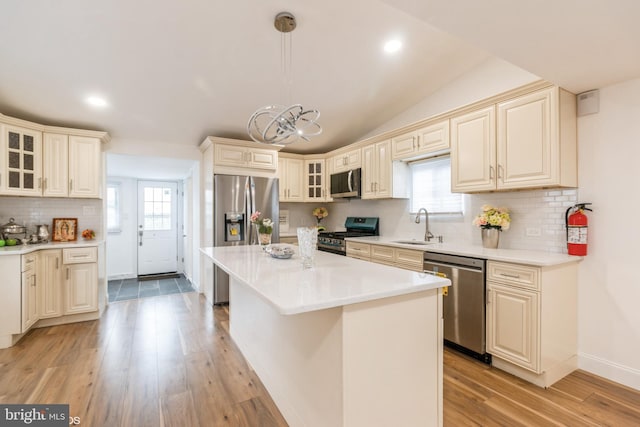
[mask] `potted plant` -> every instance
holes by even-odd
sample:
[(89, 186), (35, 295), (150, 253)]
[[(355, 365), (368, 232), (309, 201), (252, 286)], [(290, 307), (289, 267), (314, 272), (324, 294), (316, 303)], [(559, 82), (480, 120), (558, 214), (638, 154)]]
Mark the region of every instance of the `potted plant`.
[(509, 230), (511, 220), (509, 210), (505, 208), (497, 208), (490, 205), (483, 205), (481, 213), (474, 218), (473, 223), (481, 229), (482, 241), (483, 247), (494, 249), (498, 247), (499, 239), (499, 233), (503, 230)]

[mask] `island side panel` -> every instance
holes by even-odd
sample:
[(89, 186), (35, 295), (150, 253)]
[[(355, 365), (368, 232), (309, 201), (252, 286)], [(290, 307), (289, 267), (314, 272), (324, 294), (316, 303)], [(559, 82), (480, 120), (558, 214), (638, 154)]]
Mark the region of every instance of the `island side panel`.
[(259, 377), (290, 426), (308, 426), (313, 427), (342, 426), (342, 334), (341, 307), (294, 315), (281, 315), (268, 303), (243, 283), (231, 276), (230, 291), (230, 333), (242, 353)]
[(343, 310), (344, 345), (344, 425), (349, 427), (400, 426), (442, 426), (442, 297), (439, 288), (417, 293), (346, 306)]
[(2, 255), (0, 258), (0, 271), (3, 275), (0, 279), (0, 290), (2, 294), (0, 301), (0, 348), (9, 348), (17, 342), (17, 338), (14, 339), (13, 334), (21, 334), (21, 302), (22, 298), (21, 283), (21, 255)]

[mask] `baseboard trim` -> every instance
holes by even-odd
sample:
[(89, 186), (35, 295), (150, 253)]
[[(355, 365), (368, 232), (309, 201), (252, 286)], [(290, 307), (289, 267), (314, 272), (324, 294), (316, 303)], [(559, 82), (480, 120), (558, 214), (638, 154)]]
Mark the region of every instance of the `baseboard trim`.
[(108, 276), (107, 280), (109, 281), (116, 280), (124, 280), (128, 279), (137, 278), (137, 274), (133, 273), (127, 273), (123, 274), (117, 274), (109, 276)]
[(590, 354), (579, 352), (579, 360), (578, 367), (583, 370), (634, 389), (640, 390), (640, 370), (613, 362)]

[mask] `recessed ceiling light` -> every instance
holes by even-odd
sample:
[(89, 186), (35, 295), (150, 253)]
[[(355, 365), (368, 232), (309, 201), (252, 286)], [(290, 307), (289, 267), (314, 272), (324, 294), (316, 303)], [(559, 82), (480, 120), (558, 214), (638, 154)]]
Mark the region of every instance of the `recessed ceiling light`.
[(94, 96), (89, 96), (86, 100), (87, 104), (88, 104), (95, 107), (106, 107), (108, 102), (104, 99), (100, 97)]
[(393, 39), (386, 42), (384, 46), (384, 51), (387, 53), (394, 53), (400, 50), (402, 46), (402, 42), (401, 41), (397, 39)]

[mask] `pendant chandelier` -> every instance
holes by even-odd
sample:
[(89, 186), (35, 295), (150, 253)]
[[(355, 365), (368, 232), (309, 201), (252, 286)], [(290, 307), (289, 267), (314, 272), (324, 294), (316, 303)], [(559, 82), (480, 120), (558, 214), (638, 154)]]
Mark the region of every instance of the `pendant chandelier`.
[[(295, 104), (288, 106), (274, 104), (259, 108), (250, 118), (247, 125), (247, 131), (252, 140), (264, 144), (276, 144), (287, 145), (301, 140), (308, 141), (310, 137), (319, 135), (322, 131), (321, 127), (316, 121), (320, 115), (319, 111), (314, 109), (307, 110), (300, 104)], [(294, 16), (287, 12), (281, 12), (275, 17), (274, 26), (281, 34), (281, 65), (289, 98), (290, 98), (291, 76), (292, 37), (291, 33), (296, 27), (296, 21)]]

